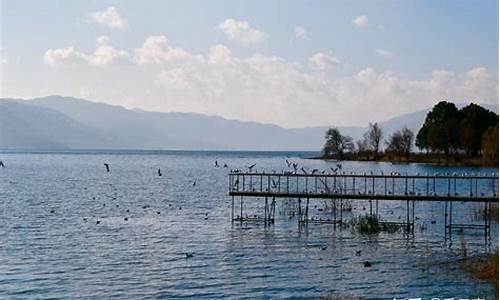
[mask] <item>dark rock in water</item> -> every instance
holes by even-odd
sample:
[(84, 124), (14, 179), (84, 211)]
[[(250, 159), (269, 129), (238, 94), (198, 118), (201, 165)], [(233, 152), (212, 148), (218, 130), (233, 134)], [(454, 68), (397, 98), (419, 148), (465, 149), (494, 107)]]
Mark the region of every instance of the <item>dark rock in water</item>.
[(98, 220), (97, 219), (96, 224), (100, 224), (101, 221)]
[(360, 256), (361, 254), (361, 250), (357, 250), (356, 252), (356, 256)]
[(55, 213), (55, 210), (51, 210), (50, 213)]
[(431, 224), (436, 224), (436, 221), (431, 221)]
[(128, 208), (126, 211), (127, 213), (130, 212)]
[(128, 218), (126, 217), (125, 216), (124, 221), (128, 221)]
[(366, 261), (364, 262), (363, 263), (364, 267), (371, 267), (372, 265), (370, 262)]
[(157, 211), (157, 214), (160, 215), (162, 213), (159, 211)]
[(87, 218), (83, 218), (83, 221), (86, 222), (87, 222)]
[(182, 207), (179, 207), (179, 210), (182, 210)]
[(185, 253), (186, 258), (191, 258), (195, 255), (193, 253)]
[(320, 249), (323, 251), (327, 250), (327, 247), (325, 246)]

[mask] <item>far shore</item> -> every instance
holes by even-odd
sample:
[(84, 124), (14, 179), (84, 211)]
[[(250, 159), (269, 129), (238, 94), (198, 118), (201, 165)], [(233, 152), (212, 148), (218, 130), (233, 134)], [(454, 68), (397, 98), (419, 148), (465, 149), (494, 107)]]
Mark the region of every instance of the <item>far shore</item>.
[[(481, 157), (449, 157), (448, 160), (443, 156), (420, 154), (411, 154), (408, 158), (404, 157), (398, 157), (387, 154), (380, 155), (375, 158), (362, 155), (355, 155), (348, 154), (341, 160), (348, 161), (355, 161), (378, 162), (390, 162), (394, 164), (403, 164), (416, 163), (429, 164), (443, 166), (458, 166), (481, 167), (498, 167), (498, 162), (487, 160)], [(314, 157), (309, 157), (309, 159), (329, 160), (333, 160), (337, 161), (338, 159), (333, 157), (318, 156)]]

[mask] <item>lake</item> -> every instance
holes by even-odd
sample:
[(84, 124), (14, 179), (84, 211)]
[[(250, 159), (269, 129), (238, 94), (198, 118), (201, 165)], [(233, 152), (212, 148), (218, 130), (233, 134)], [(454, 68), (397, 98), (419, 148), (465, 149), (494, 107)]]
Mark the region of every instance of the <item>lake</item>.
[[(311, 298), (335, 294), (342, 299), (360, 298), (457, 297), (490, 297), (494, 292), (489, 284), (469, 279), (455, 264), (461, 248), (466, 244), (469, 255), (478, 254), (498, 247), (498, 224), (494, 223), (490, 241), (485, 242), (483, 230), (466, 230), (462, 233), (454, 233), (451, 243), (444, 240), (444, 203), (437, 202), (417, 203), (415, 214), (418, 218), (414, 237), (409, 238), (402, 233), (363, 235), (351, 229), (334, 229), (332, 225), (311, 225), (299, 228), (297, 218), (286, 214), (282, 199), (277, 202), (276, 224), (268, 227), (257, 223), (231, 224), (231, 199), (228, 195), (228, 169), (244, 169), (255, 162), (257, 171), (286, 170), (285, 158), (309, 169), (328, 169), (335, 166), (335, 162), (305, 159), (310, 153), (283, 152), (203, 152), (164, 151), (70, 151), (60, 152), (1, 153), (0, 157), (7, 167), (0, 169), (0, 299), (91, 299), (262, 298)], [(341, 163), (345, 172), (424, 173), (471, 172), (473, 168), (433, 166), (421, 164), (395, 165), (389, 163), (345, 162)], [(454, 223), (480, 223), (472, 212), (478, 204), (454, 204)], [(380, 203), (379, 214), (387, 219), (400, 217), (405, 212), (406, 204), (398, 201)], [(347, 218), (365, 213), (366, 202), (358, 201)], [(255, 211), (262, 202), (246, 200), (246, 209)], [(499, 172), (494, 168), (480, 168), (480, 172)], [(220, 165), (227, 164), (229, 168), (213, 167), (216, 159)], [(106, 172), (104, 163), (110, 164), (110, 173)], [(371, 267), (364, 267), (365, 260), (371, 262)], [(315, 201), (319, 208), (323, 201)], [(157, 176), (158, 167), (163, 176)]]

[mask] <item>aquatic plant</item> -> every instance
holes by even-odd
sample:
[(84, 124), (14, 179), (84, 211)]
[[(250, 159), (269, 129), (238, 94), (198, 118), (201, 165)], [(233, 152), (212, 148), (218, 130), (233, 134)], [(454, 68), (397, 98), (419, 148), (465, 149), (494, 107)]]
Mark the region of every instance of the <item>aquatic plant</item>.
[(396, 233), (401, 227), (401, 225), (392, 223), (387, 223), (381, 222), (377, 216), (373, 215), (367, 215), (363, 216), (359, 216), (355, 224), (359, 233), (366, 234), (373, 234), (381, 232)]

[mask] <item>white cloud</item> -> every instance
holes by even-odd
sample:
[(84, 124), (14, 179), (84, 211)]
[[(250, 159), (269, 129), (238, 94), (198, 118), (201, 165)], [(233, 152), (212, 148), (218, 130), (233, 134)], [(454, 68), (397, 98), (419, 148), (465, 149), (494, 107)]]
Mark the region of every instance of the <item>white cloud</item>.
[(376, 48), (375, 47), (374, 51), (376, 54), (382, 57), (387, 58), (391, 58), (393, 55), (393, 53), (387, 50)]
[(119, 13), (116, 8), (111, 6), (106, 9), (106, 10), (94, 12), (95, 13), (90, 14), (87, 20), (88, 22), (97, 23), (101, 24), (113, 29), (124, 29), (127, 27), (127, 23), (125, 19), (121, 17)]
[(295, 38), (300, 39), (304, 39), (308, 38), (309, 34), (309, 33), (305, 28), (301, 26), (296, 26), (294, 32)]
[(329, 53), (318, 52), (309, 58), (309, 61), (312, 67), (322, 70), (325, 70), (331, 68), (331, 67), (341, 65), (341, 63), (339, 59), (335, 56), (333, 54)]
[(135, 54), (134, 59), (137, 64), (161, 64), (165, 63), (178, 62), (190, 60), (194, 60), (203, 59), (202, 57), (189, 54), (189, 53), (181, 48), (175, 48), (170, 46), (166, 37), (164, 36), (149, 36), (145, 41), (141, 47), (134, 50)]
[(251, 27), (248, 22), (244, 21), (239, 21), (232, 19), (227, 19), (217, 26), (217, 30), (225, 34), (229, 40), (232, 40), (244, 45), (260, 43), (266, 40), (268, 36), (265, 32), (256, 29)]
[(45, 63), (53, 66), (58, 65), (68, 65), (81, 64), (87, 62), (85, 54), (77, 51), (71, 46), (63, 48), (51, 49), (47, 50), (44, 55), (44, 59)]
[(364, 15), (360, 15), (362, 16), (358, 16), (352, 21), (352, 25), (359, 28), (365, 28), (368, 24), (368, 18)]
[(126, 51), (113, 48), (112, 46), (108, 45), (109, 39), (107, 36), (99, 36), (96, 40), (98, 46), (93, 53), (88, 54), (78, 51), (73, 47), (71, 46), (63, 48), (49, 49), (45, 52), (44, 57), (45, 63), (52, 66), (61, 65), (69, 65), (88, 64), (96, 66), (103, 66), (121, 64), (130, 62), (130, 54)]
[[(238, 57), (225, 45), (213, 45), (205, 54), (194, 54), (170, 44), (164, 36), (148, 37), (143, 45), (134, 51), (134, 67), (119, 69), (110, 68), (107, 78), (110, 87), (124, 75), (128, 82), (140, 83), (122, 87), (119, 95), (132, 95), (141, 101), (134, 105), (150, 110), (195, 112), (222, 116), (228, 118), (278, 124), (287, 127), (335, 125), (362, 125), (370, 121), (382, 121), (394, 116), (430, 107), (440, 100), (459, 102), (472, 101), (494, 104), (498, 103), (498, 75), (483, 67), (476, 67), (458, 74), (447, 70), (433, 70), (427, 77), (416, 79), (387, 71), (381, 72), (369, 67), (341, 76), (333, 72), (324, 72), (327, 68), (343, 64), (333, 54), (319, 52), (309, 58), (310, 69), (304, 63), (289, 61), (279, 56), (268, 56), (256, 53), (247, 57)], [(128, 55), (109, 46), (109, 37), (97, 37), (97, 50), (89, 54), (82, 53), (71, 47), (48, 50), (44, 58), (48, 64), (79, 64), (108, 65), (117, 61), (117, 56), (132, 60)], [(95, 92), (95, 96), (109, 95), (109, 90)], [(86, 88), (94, 90), (92, 84), (82, 82)]]

